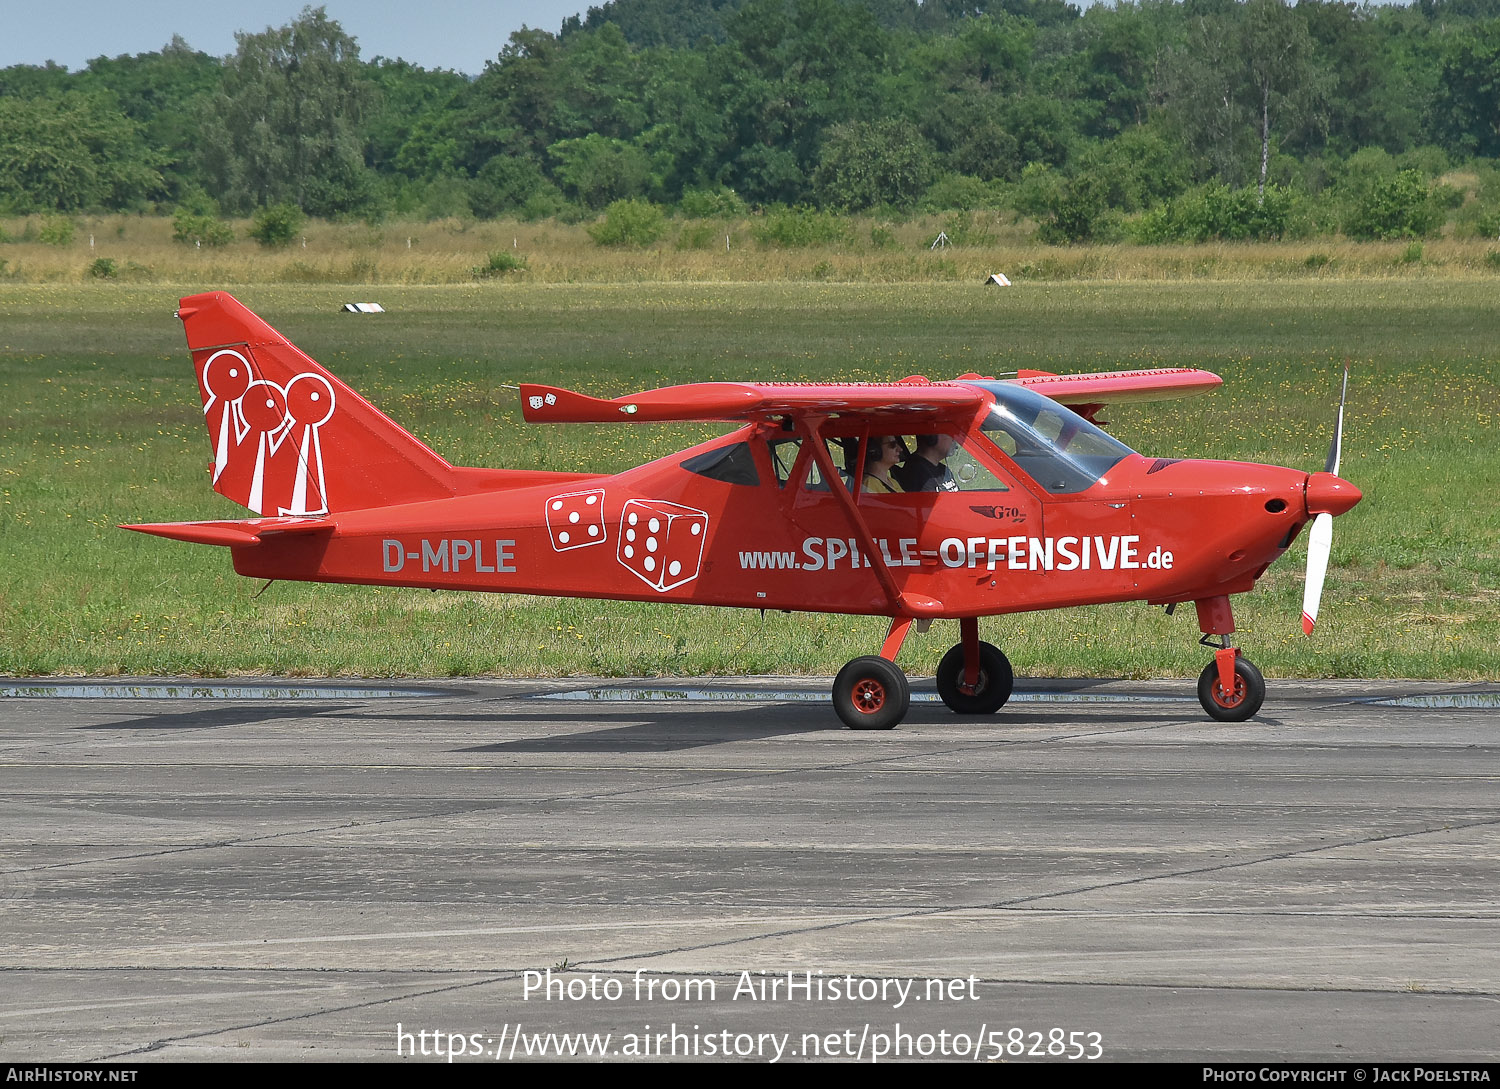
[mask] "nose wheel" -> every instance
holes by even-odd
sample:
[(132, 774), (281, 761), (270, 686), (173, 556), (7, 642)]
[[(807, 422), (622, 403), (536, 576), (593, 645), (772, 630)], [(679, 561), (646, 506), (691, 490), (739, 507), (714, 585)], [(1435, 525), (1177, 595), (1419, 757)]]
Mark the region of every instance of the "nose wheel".
[(1221, 675), (1220, 666), (1217, 661), (1210, 663), (1201, 674), (1198, 683), (1198, 696), (1203, 707), (1210, 717), (1218, 721), (1231, 722), (1246, 721), (1257, 713), (1261, 707), (1265, 696), (1265, 682), (1258, 668), (1243, 656), (1235, 655), (1231, 683), (1227, 685)]
[(910, 697), (909, 683), (903, 671), (891, 661), (879, 656), (864, 656), (850, 661), (838, 674), (833, 687), (833, 701), (836, 712), (845, 725), (854, 730), (888, 730), (894, 728), (904, 717), (909, 707)]
[(1202, 637), (1199, 644), (1214, 649), (1215, 657), (1199, 676), (1198, 689), (1200, 703), (1209, 716), (1217, 721), (1232, 722), (1246, 721), (1260, 711), (1265, 695), (1265, 683), (1261, 672), (1233, 646), (1232, 635), (1235, 629), (1231, 606), (1227, 595), (1195, 600)]

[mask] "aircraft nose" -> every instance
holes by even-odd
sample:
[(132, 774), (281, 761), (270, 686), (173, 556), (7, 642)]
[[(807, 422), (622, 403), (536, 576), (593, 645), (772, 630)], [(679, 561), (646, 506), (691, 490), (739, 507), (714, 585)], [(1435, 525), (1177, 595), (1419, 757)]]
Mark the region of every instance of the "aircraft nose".
[(1332, 473), (1316, 471), (1308, 476), (1305, 495), (1306, 509), (1309, 516), (1325, 513), (1336, 516), (1346, 512), (1356, 505), (1362, 498), (1362, 493), (1356, 486)]

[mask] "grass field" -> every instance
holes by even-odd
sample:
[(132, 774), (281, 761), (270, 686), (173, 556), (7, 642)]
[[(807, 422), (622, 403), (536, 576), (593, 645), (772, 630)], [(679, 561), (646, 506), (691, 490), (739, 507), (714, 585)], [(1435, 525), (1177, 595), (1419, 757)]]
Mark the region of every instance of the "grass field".
[[(607, 395), (693, 379), (888, 379), (905, 375), (1189, 365), (1222, 373), (1227, 385), (1211, 397), (1108, 413), (1118, 436), (1149, 455), (1227, 457), (1320, 469), (1331, 430), (1339, 362), (1353, 360), (1343, 473), (1365, 491), (1366, 501), (1336, 524), (1334, 559), (1316, 637), (1299, 634), (1302, 542), (1236, 607), (1244, 648), (1270, 675), (1494, 678), (1500, 634), (1500, 465), (1495, 449), (1499, 321), (1491, 279), (1418, 278), (1398, 281), (1122, 282), (1033, 283), (1002, 291), (972, 284), (548, 284), (511, 282), (428, 287), (281, 285), (236, 289), (246, 303), (455, 464), (613, 471), (672, 451), (713, 432), (706, 427), (537, 428), (521, 423), (512, 383), (537, 378)], [(267, 591), (232, 574), (226, 552), (119, 532), (116, 523), (240, 516), (244, 512), (211, 492), (204, 472), (209, 446), (175, 307), (176, 296), (218, 284), (0, 284), (0, 674), (351, 675), (825, 673), (878, 646), (882, 620), (277, 583)], [(1021, 675), (1195, 676), (1205, 661), (1190, 608), (1172, 618), (1139, 604), (987, 620), (984, 635), (1007, 649)], [(908, 643), (901, 662), (914, 674), (931, 673), (957, 626), (942, 623)], [(368, 297), (389, 308), (384, 316), (341, 315), (338, 303)]]
[[(248, 222), (237, 222), (238, 240), (222, 247), (196, 248), (173, 241), (170, 219), (142, 216), (79, 217), (71, 241), (63, 245), (43, 244), (41, 218), (1, 220), (0, 283), (77, 284), (96, 282), (91, 272), (97, 260), (113, 262), (113, 284), (275, 284), (451, 285), (476, 283), (476, 271), (496, 252), (524, 259), (526, 270), (506, 273), (507, 281), (539, 284), (813, 282), (908, 283), (978, 283), (998, 271), (1018, 282), (1098, 281), (1395, 280), (1500, 279), (1500, 240), (1444, 238), (1367, 244), (1331, 238), (1272, 243), (1217, 243), (1152, 246), (1117, 245), (1049, 246), (1035, 242), (1035, 223), (994, 212), (921, 216), (898, 224), (851, 216), (843, 242), (789, 249), (756, 240), (763, 216), (724, 220), (670, 220), (664, 238), (647, 248), (598, 246), (582, 224), (450, 220), (372, 225), (311, 221), (289, 249), (266, 249), (246, 237)], [(932, 246), (941, 232), (961, 241), (951, 246)]]

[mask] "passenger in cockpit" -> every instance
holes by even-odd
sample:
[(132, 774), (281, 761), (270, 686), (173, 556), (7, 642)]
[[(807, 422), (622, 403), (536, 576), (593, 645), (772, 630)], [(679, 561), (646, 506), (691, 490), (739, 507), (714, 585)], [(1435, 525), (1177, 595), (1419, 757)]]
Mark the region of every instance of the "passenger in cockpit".
[(864, 469), (861, 487), (862, 491), (876, 493), (896, 493), (903, 490), (891, 476), (891, 470), (907, 453), (904, 442), (897, 436), (882, 436), (872, 435), (869, 439), (864, 462)]

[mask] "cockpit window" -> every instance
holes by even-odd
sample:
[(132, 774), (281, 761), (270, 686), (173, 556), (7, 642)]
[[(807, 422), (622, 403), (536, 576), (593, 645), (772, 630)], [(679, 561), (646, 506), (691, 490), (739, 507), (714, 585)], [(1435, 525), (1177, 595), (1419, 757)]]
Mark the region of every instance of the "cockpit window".
[(1132, 453), (1131, 449), (1064, 406), (1036, 392), (1014, 384), (998, 382), (974, 382), (997, 398), (982, 426), (984, 434), (1016, 462), (1017, 466), (1048, 492), (1064, 495), (1084, 491), (1104, 477), (1115, 465)]
[(771, 440), (768, 444), (769, 456), (779, 488), (785, 488), (791, 478), (801, 447), (801, 437), (784, 437)]
[(759, 477), (749, 443), (741, 442), (707, 451), (683, 460), (681, 464), (683, 469), (709, 478), (733, 484), (755, 486), (759, 484)]
[[(852, 489), (854, 479), (851, 469), (859, 449), (859, 437), (832, 437), (825, 440), (830, 460), (846, 487)], [(815, 458), (809, 458), (807, 476), (803, 482), (803, 487), (809, 491), (831, 491), (830, 486)]]
[(1010, 485), (997, 477), (995, 473), (974, 455), (967, 446), (957, 443), (946, 460), (953, 479), (959, 491), (1011, 491)]

